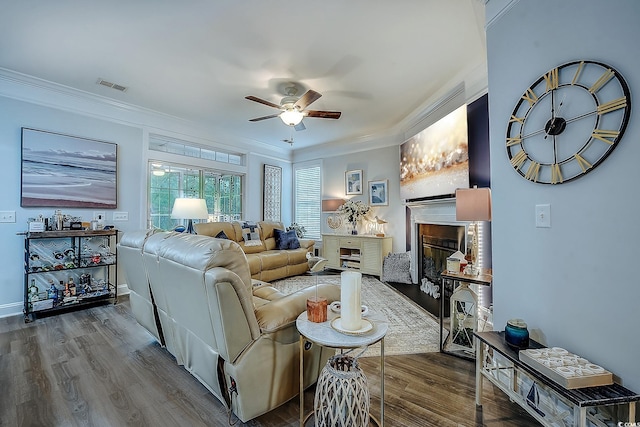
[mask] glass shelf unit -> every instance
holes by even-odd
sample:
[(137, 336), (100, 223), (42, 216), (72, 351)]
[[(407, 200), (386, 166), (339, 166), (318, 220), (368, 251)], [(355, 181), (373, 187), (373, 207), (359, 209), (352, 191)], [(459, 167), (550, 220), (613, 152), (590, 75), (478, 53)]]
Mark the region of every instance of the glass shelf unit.
[(24, 314), (26, 323), (30, 321), (37, 315), (50, 314), (59, 311), (105, 301), (116, 303), (117, 299), (117, 258), (115, 250), (117, 243), (117, 230), (70, 230), (65, 231), (25, 232), (24, 263)]

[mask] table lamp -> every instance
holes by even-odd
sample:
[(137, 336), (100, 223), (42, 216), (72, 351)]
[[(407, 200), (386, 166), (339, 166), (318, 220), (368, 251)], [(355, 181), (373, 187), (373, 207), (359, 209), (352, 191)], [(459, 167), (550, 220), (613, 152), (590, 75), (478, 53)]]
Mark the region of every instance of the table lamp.
[(322, 200), (322, 212), (326, 212), (331, 213), (327, 218), (327, 224), (334, 232), (341, 227), (343, 222), (341, 216), (335, 213), (342, 204), (344, 204), (345, 200), (337, 198), (335, 199), (326, 199)]
[(491, 195), (490, 188), (478, 188), (475, 185), (473, 188), (456, 190), (456, 221), (471, 221), (470, 230), (472, 236), (471, 243), (470, 258), (468, 268), (468, 273), (472, 275), (478, 275), (480, 271), (478, 267), (478, 248), (479, 244), (478, 221), (491, 221)]
[(196, 234), (193, 225), (193, 219), (208, 219), (208, 212), (205, 199), (187, 198), (176, 198), (173, 207), (171, 215), (171, 219), (188, 219), (188, 224), (186, 232), (192, 234)]

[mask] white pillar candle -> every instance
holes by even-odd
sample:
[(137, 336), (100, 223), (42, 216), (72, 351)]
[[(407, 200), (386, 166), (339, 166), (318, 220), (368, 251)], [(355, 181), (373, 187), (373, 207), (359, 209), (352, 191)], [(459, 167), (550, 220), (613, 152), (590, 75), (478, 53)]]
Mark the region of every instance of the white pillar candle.
[(361, 290), (361, 273), (345, 271), (341, 273), (341, 326), (346, 330), (355, 331), (361, 329), (361, 304), (360, 300)]

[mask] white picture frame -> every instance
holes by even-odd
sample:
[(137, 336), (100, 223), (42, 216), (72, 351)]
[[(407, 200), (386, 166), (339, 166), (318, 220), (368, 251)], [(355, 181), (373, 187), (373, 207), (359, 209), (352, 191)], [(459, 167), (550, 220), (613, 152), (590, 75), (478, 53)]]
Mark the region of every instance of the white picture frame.
[(368, 182), (369, 194), (369, 206), (386, 206), (389, 204), (388, 197), (388, 180), (387, 179), (383, 180), (371, 181)]
[(345, 172), (345, 195), (359, 195), (363, 194), (363, 172), (360, 168), (359, 170), (351, 170)]

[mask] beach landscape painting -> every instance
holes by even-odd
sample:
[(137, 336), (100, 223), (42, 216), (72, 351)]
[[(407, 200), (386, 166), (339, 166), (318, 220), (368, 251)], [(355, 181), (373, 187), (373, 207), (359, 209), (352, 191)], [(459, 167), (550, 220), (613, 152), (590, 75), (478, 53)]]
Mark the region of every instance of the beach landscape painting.
[(112, 209), (117, 208), (117, 144), (22, 127), (22, 163), (21, 186), (21, 207), (97, 208)]

